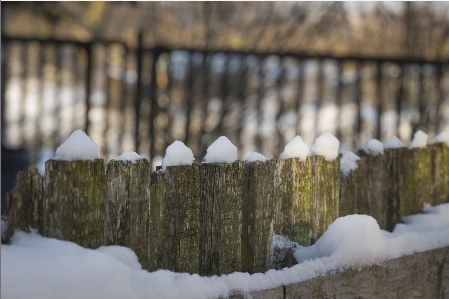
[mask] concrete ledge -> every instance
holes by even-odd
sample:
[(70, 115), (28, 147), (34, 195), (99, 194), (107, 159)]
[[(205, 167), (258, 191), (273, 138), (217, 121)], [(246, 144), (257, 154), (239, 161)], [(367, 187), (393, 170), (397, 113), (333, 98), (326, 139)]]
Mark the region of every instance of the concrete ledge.
[[(449, 298), (449, 246), (392, 260), (360, 270), (351, 270), (306, 281), (259, 292), (251, 293), (252, 299), (258, 299), (323, 298), (430, 298)], [(233, 295), (232, 298), (244, 298), (244, 295)]]

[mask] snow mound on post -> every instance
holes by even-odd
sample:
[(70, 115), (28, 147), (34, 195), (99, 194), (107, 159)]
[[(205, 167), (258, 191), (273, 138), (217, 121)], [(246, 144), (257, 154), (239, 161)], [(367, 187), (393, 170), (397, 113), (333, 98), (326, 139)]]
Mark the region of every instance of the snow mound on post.
[(213, 143), (208, 147), (206, 155), (204, 158), (204, 163), (232, 163), (237, 160), (237, 149), (227, 137), (221, 136)]
[(121, 161), (128, 162), (128, 161), (134, 164), (136, 164), (137, 160), (145, 159), (143, 157), (139, 155), (135, 152), (131, 151), (127, 152), (125, 152), (114, 160), (115, 161)]
[(435, 137), (434, 142), (435, 143), (446, 143), (446, 144), (449, 148), (449, 131), (445, 130), (444, 130), (441, 132)]
[(299, 135), (297, 135), (285, 145), (283, 153), (281, 153), (280, 158), (298, 158), (303, 161), (305, 161), (310, 152), (309, 148), (302, 139)]
[(84, 131), (80, 130), (75, 130), (56, 150), (54, 160), (74, 161), (77, 160), (94, 160), (99, 158), (99, 147)]
[(170, 146), (168, 146), (166, 150), (166, 154), (162, 161), (162, 169), (165, 170), (167, 166), (186, 165), (191, 165), (195, 159), (194, 158), (192, 150), (188, 147), (182, 142), (177, 140), (173, 142)]
[(365, 153), (369, 155), (373, 155), (374, 156), (380, 154), (384, 154), (384, 146), (382, 142), (376, 139), (370, 139), (366, 144), (364, 148)]
[(405, 147), (405, 146), (400, 139), (396, 136), (394, 136), (384, 144), (384, 149), (394, 149), (401, 148)]
[(419, 131), (415, 132), (414, 137), (411, 143), (409, 148), (411, 149), (416, 148), (422, 148), (426, 147), (428, 138), (428, 135), (422, 131), (421, 130), (417, 130)]
[(358, 168), (358, 166), (357, 161), (361, 159), (360, 157), (350, 151), (343, 151), (341, 152), (342, 156), (340, 160), (340, 171), (345, 177), (349, 175), (351, 171), (353, 171)]
[(253, 162), (258, 161), (265, 162), (269, 160), (268, 158), (261, 154), (256, 152), (254, 152), (244, 161), (247, 162)]
[(325, 133), (316, 138), (316, 139), (312, 147), (311, 152), (312, 156), (322, 155), (327, 161), (331, 161), (338, 157), (339, 153), (339, 149), (340, 143), (338, 139), (333, 135), (330, 133)]

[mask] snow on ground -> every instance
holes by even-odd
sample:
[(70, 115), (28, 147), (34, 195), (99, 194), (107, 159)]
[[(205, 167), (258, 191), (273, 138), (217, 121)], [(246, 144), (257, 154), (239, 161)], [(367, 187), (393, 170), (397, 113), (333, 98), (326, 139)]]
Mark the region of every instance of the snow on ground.
[(405, 146), (402, 142), (397, 136), (394, 136), (384, 144), (384, 149), (395, 149), (405, 147)]
[(204, 158), (204, 163), (232, 163), (237, 160), (237, 147), (233, 145), (231, 141), (225, 136), (221, 136), (213, 143), (208, 147), (206, 155)]
[(350, 151), (341, 151), (342, 157), (341, 155), (340, 162), (340, 171), (345, 177), (347, 176), (353, 171), (358, 168), (358, 166), (357, 161), (361, 159), (360, 157)]
[(415, 132), (414, 136), (409, 148), (411, 149), (416, 148), (423, 148), (427, 146), (428, 135), (421, 130), (417, 130), (419, 131)]
[(94, 160), (99, 158), (99, 147), (84, 131), (80, 130), (75, 130), (56, 150), (54, 160), (63, 160), (67, 161), (84, 160)]
[(331, 225), (323, 236), (314, 245), (307, 247), (296, 245), (295, 256), (300, 263), (290, 268), (269, 271), (250, 275), (246, 273), (234, 273), (220, 276), (206, 277), (162, 270), (151, 272), (142, 270), (135, 254), (130, 249), (119, 246), (103, 246), (95, 250), (83, 248), (73, 243), (43, 237), (35, 233), (16, 232), (10, 245), (2, 245), (1, 264), (1, 298), (10, 299), (21, 298), (48, 299), (65, 298), (69, 299), (112, 298), (215, 298), (228, 296), (237, 290), (247, 293), (294, 283), (350, 268), (358, 268), (402, 256), (442, 247), (449, 246), (449, 202), (435, 207), (426, 206), (423, 214), (404, 217), (404, 224), (398, 224), (392, 233), (380, 229), (375, 219), (366, 215), (351, 215), (339, 218)]
[(368, 141), (367, 140), (366, 146), (365, 144), (364, 150), (366, 154), (375, 156), (379, 154), (384, 154), (384, 146), (381, 141), (380, 141), (376, 139), (372, 139)]
[(268, 158), (261, 154), (257, 152), (253, 152), (245, 161), (246, 162), (253, 162), (258, 161), (265, 162), (269, 160)]
[(449, 131), (445, 130), (444, 130), (441, 132), (435, 137), (434, 142), (435, 143), (446, 143), (446, 144), (449, 148)]
[(171, 145), (167, 147), (165, 156), (162, 161), (162, 169), (165, 170), (167, 166), (184, 165), (191, 165), (195, 159), (192, 150), (188, 147), (181, 141), (174, 141)]
[(311, 149), (311, 155), (314, 156), (320, 155), (324, 157), (326, 161), (331, 161), (338, 157), (339, 153), (339, 149), (340, 143), (339, 141), (335, 136), (330, 133), (325, 133), (316, 138), (316, 139)]
[(125, 152), (117, 158), (113, 159), (114, 161), (118, 161), (131, 162), (132, 164), (136, 164), (138, 160), (145, 159), (134, 151), (128, 151), (130, 152)]
[(296, 137), (295, 137), (286, 144), (284, 148), (284, 151), (281, 153), (280, 158), (298, 158), (302, 161), (306, 161), (307, 156), (308, 156), (310, 151), (309, 148), (298, 134)]

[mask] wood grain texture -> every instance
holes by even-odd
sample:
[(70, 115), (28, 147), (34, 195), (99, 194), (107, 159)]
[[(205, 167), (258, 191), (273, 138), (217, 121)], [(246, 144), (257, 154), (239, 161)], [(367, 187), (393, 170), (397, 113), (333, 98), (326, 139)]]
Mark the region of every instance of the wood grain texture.
[(340, 185), (340, 159), (335, 159), (332, 161), (327, 161), (321, 156), (311, 156), (312, 172), (312, 191), (310, 225), (310, 243), (314, 244), (318, 238), (322, 236), (332, 222), (339, 217)]
[(242, 190), (242, 233), (241, 237), (242, 247), (242, 266), (241, 271), (251, 273), (264, 272), (272, 268), (272, 261), (273, 249), (272, 245), (273, 235), (273, 224), (275, 200), (274, 192), (273, 175), (275, 167), (275, 161), (271, 160), (266, 162), (258, 162), (244, 163), (243, 167)]
[(151, 174), (150, 195), (150, 203), (149, 236), (150, 240), (149, 249), (149, 270), (154, 271), (160, 269), (166, 269), (179, 272), (198, 273), (199, 265), (199, 245), (200, 239), (199, 235), (200, 181), (200, 164), (194, 164), (189, 166), (185, 166), (167, 167), (166, 172), (160, 171)]
[(200, 251), (199, 253), (200, 261), (199, 275), (217, 275), (239, 271), (241, 270), (242, 260), (241, 252), (242, 218), (242, 168), (243, 162), (238, 161), (231, 164), (201, 164), (200, 176), (201, 182), (199, 230), (200, 238)]
[(45, 190), (44, 201), (44, 236), (75, 242), (83, 247), (94, 248), (104, 245), (104, 213), (105, 191), (105, 167), (103, 159), (97, 159), (93, 161), (67, 161), (47, 160), (46, 165)]
[(313, 181), (312, 158), (308, 157), (305, 163), (296, 158), (280, 159), (276, 159), (276, 165), (274, 172), (275, 211), (274, 216), (274, 233), (285, 236), (294, 241), (304, 246), (310, 245), (311, 239), (311, 213), (313, 197)]
[[(349, 269), (343, 272), (316, 278), (310, 280), (250, 294), (252, 298), (276, 299), (341, 298), (357, 298), (372, 299), (383, 298), (387, 299), (408, 298), (415, 298), (444, 299), (449, 298), (449, 247), (447, 247), (410, 255), (358, 270)], [(234, 295), (230, 298), (241, 299), (249, 297), (232, 290)]]
[(133, 164), (129, 162), (112, 160), (107, 164), (106, 177), (106, 191), (104, 233), (105, 245), (117, 245), (129, 247), (135, 252), (144, 270), (148, 267), (148, 243), (149, 245), (148, 232), (149, 200), (149, 190), (150, 164), (147, 159), (142, 159)]
[(30, 229), (36, 229), (41, 235), (43, 231), (43, 182), (37, 168), (31, 168), (27, 171), (18, 172), (14, 188), (6, 194), (7, 208), (6, 213), (9, 223), (5, 241), (8, 242), (10, 238), (16, 230), (30, 231)]

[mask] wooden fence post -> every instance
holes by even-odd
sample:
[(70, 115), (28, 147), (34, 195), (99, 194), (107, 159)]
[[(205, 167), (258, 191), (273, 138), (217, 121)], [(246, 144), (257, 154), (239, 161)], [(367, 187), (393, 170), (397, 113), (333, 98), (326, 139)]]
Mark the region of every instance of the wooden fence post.
[(340, 185), (340, 159), (338, 158), (331, 161), (326, 161), (323, 156), (312, 156), (311, 159), (312, 170), (311, 211), (310, 221), (311, 233), (311, 244), (314, 244), (319, 237), (321, 237), (333, 221), (339, 217)]
[(242, 266), (241, 271), (251, 273), (262, 273), (272, 268), (272, 263), (273, 249), (272, 247), (275, 199), (273, 175), (276, 164), (274, 160), (263, 162), (243, 163), (243, 169), (242, 192), (242, 233), (241, 237), (242, 247)]
[(93, 161), (70, 161), (48, 160), (46, 164), (45, 189), (44, 202), (44, 236), (71, 241), (88, 248), (96, 248), (104, 244), (104, 213), (105, 191), (105, 168), (103, 159), (97, 159)]
[(231, 164), (201, 164), (200, 173), (201, 182), (200, 207), (199, 228), (200, 246), (199, 275), (218, 275), (241, 270), (241, 258), (242, 208), (242, 161), (237, 161)]
[(400, 210), (400, 216), (403, 216), (422, 213), (424, 202), (430, 203), (432, 202), (431, 198), (432, 172), (431, 166), (432, 162), (432, 146), (428, 146), (424, 148), (417, 148), (409, 150), (401, 149), (396, 158), (400, 166), (399, 166)]
[(147, 270), (148, 264), (148, 248), (149, 244), (148, 233), (149, 199), (149, 181), (151, 168), (147, 159), (136, 160), (135, 164), (124, 161), (111, 161), (107, 164), (106, 177), (106, 191), (104, 233), (105, 245), (119, 245), (131, 248), (136, 254), (143, 268)]
[(313, 186), (312, 177), (312, 160), (309, 156), (306, 161), (302, 162), (297, 158), (281, 158), (276, 160), (276, 164), (274, 172), (274, 184), (276, 203), (275, 203), (274, 226), (274, 233), (288, 237), (292, 241), (297, 242), (303, 246), (307, 246), (311, 244), (310, 235), (311, 228), (310, 223), (311, 219), (312, 197), (312, 190)]
[(6, 214), (9, 216), (8, 225), (8, 229), (6, 235), (6, 241), (8, 242), (10, 237), (14, 234), (15, 230), (21, 230), (28, 231), (31, 229), (36, 229), (41, 235), (43, 230), (43, 188), (42, 179), (37, 168), (31, 168), (27, 171), (18, 172), (14, 188), (6, 194), (7, 208)]
[(445, 202), (449, 202), (449, 147), (444, 143), (438, 143), (432, 145), (431, 156), (432, 154), (432, 172), (431, 176), (432, 188), (432, 194), (430, 199), (432, 204), (440, 204)]
[(150, 188), (149, 251), (149, 270), (167, 269), (178, 272), (198, 273), (199, 265), (199, 232), (200, 180), (199, 176), (200, 168), (200, 164), (198, 164), (168, 167), (164, 172), (160, 171), (152, 174)]

